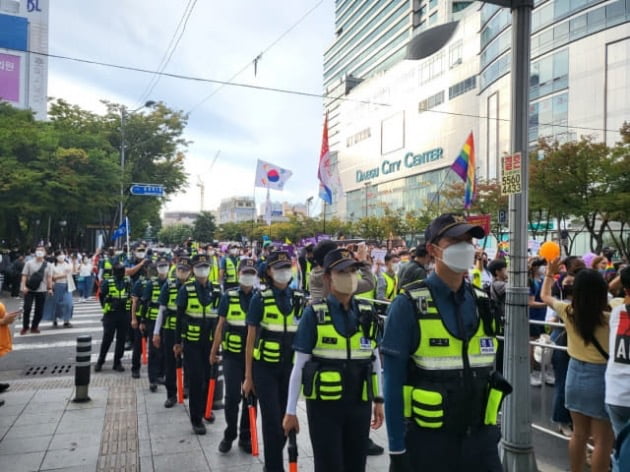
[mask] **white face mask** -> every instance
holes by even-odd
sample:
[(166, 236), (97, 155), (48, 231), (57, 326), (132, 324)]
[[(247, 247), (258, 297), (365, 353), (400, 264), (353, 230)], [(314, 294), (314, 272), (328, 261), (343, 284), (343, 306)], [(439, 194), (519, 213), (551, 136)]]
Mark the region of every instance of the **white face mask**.
[(211, 269), (208, 267), (200, 267), (198, 268), (194, 268), (193, 271), (195, 276), (199, 278), (207, 278)]
[(252, 274), (241, 274), (239, 277), (239, 284), (240, 284), (246, 287), (252, 287), (254, 284), (256, 279), (256, 275)]
[(331, 274), (331, 284), (333, 289), (341, 294), (350, 295), (357, 291), (358, 284), (358, 277), (356, 273), (352, 273), (336, 272), (333, 271)]
[(39, 250), (35, 252), (36, 257), (41, 258), (43, 258), (45, 256), (45, 252), (40, 250)]
[(58, 255), (56, 258), (58, 262), (64, 262), (65, 260), (65, 256), (63, 255)]
[(475, 249), (473, 245), (464, 241), (460, 242), (449, 246), (442, 251), (442, 261), (448, 268), (455, 272), (463, 273), (472, 267), (474, 263)]
[(169, 266), (165, 265), (161, 265), (163, 266), (158, 266), (157, 269), (158, 274), (163, 275), (167, 274), (169, 269)]
[(136, 258), (141, 259), (145, 257), (145, 252), (139, 251), (134, 253)]
[(400, 267), (400, 263), (399, 262), (392, 264), (392, 270), (396, 273), (398, 272)]
[(291, 280), (292, 276), (292, 272), (290, 268), (285, 268), (281, 269), (272, 269), (271, 273), (274, 281), (281, 284), (286, 284)]

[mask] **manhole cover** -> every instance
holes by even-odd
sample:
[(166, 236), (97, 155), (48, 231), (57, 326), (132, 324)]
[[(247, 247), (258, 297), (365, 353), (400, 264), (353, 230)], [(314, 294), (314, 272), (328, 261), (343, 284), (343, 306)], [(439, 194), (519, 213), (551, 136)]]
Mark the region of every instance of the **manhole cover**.
[(63, 375), (71, 373), (72, 365), (70, 364), (60, 364), (62, 365), (42, 366), (31, 366), (26, 368), (23, 375), (33, 377), (47, 375)]

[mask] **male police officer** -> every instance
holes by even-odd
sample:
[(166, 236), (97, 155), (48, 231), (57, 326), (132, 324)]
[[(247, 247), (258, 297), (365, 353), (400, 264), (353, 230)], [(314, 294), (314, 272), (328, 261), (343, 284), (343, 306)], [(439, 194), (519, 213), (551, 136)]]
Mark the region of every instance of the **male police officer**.
[(360, 264), (347, 249), (336, 249), (326, 255), (324, 264), (326, 285), (331, 289), (325, 301), (307, 307), (295, 338), (296, 361), (292, 371), (287, 408), (283, 424), (286, 435), (292, 430), (298, 430), (296, 406), (301, 386), (307, 401), (307, 414), (316, 472), (324, 472), (333, 470), (358, 471), (365, 470), (372, 401), (374, 401), (374, 419), (371, 426), (378, 429), (383, 421), (383, 399), (380, 395), (380, 377), (381, 365), (376, 345), (378, 333), (378, 319), (370, 302), (352, 297), (358, 285), (357, 269)]
[(164, 384), (166, 389), (167, 398), (164, 404), (164, 408), (171, 408), (176, 404), (177, 400), (176, 395), (177, 391), (176, 382), (176, 359), (173, 350), (175, 342), (177, 319), (177, 307), (176, 302), (179, 290), (189, 279), (191, 272), (190, 259), (186, 256), (180, 255), (177, 262), (176, 275), (176, 279), (169, 279), (162, 287), (158, 301), (159, 305), (158, 319), (156, 320), (153, 332), (153, 344), (157, 348), (163, 347), (162, 353), (164, 357), (165, 375), (165, 380)]
[(391, 463), (390, 470), (395, 472), (417, 470), (454, 472), (465, 471), (502, 471), (497, 446), (500, 435), (495, 421), (503, 394), (510, 390), (509, 386), (493, 369), (496, 349), (495, 324), (485, 292), (476, 290), (464, 281), (464, 276), (473, 264), (475, 251), (471, 238), (483, 238), (484, 230), (446, 213), (432, 221), (425, 233), (427, 251), (436, 261), (436, 270), (426, 280), (407, 285), (390, 307), (381, 351), (384, 355), (385, 405)]
[[(218, 309), (218, 320), (210, 358), (211, 365), (217, 364), (219, 348), (222, 345), (223, 361), (223, 371), (225, 382), (225, 417), (227, 425), (223, 439), (219, 445), (219, 451), (226, 454), (231, 448), (233, 440), (239, 436), (238, 447), (251, 454), (251, 445), (249, 420), (246, 402), (242, 395), (241, 390), (245, 375), (245, 344), (247, 335), (246, 316), (253, 295), (257, 274), (256, 265), (252, 258), (241, 259), (239, 266), (239, 288), (229, 290), (223, 294)], [(241, 413), (240, 428), (237, 429), (239, 404), (242, 404)]]
[(163, 257), (158, 257), (155, 264), (158, 274), (157, 279), (151, 279), (147, 281), (141, 298), (143, 306), (142, 311), (142, 320), (139, 327), (141, 332), (144, 337), (148, 338), (148, 374), (150, 386), (150, 391), (157, 392), (157, 385), (160, 381), (164, 373), (164, 367), (162, 351), (155, 347), (152, 339), (159, 312), (159, 298), (162, 289), (166, 283), (169, 269), (169, 262), (167, 258)]
[(107, 353), (116, 334), (116, 341), (113, 367), (115, 371), (123, 372), (124, 368), (120, 362), (124, 353), (124, 345), (128, 329), (130, 304), (130, 282), (125, 276), (125, 268), (123, 264), (118, 263), (112, 269), (113, 277), (104, 279), (100, 291), (100, 302), (104, 312), (104, 315), (102, 320), (104, 332), (99, 357), (95, 366), (95, 372), (101, 371), (106, 358)]
[(189, 383), (189, 396), (190, 418), (194, 433), (202, 435), (207, 432), (202, 420), (206, 403), (206, 393), (210, 376), (210, 365), (209, 361), (212, 337), (215, 328), (216, 314), (214, 309), (218, 300), (212, 284), (208, 279), (210, 266), (206, 255), (195, 255), (192, 260), (194, 277), (194, 281), (190, 281), (180, 288), (177, 299), (177, 314), (176, 343), (173, 348), (174, 353), (178, 356), (182, 353), (182, 341), (183, 339), (184, 369), (188, 371)]
[(224, 291), (238, 287), (238, 278), (237, 269), (239, 261), (239, 247), (235, 244), (231, 244), (228, 251), (228, 254), (224, 255), (220, 262), (220, 267), (219, 276)]

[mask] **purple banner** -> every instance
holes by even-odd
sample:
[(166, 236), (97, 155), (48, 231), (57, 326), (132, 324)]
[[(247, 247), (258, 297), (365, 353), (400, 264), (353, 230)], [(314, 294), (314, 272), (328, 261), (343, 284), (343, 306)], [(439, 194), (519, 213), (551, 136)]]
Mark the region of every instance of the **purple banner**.
[(21, 58), (17, 56), (0, 53), (0, 99), (12, 102), (19, 102), (20, 78), (20, 62)]

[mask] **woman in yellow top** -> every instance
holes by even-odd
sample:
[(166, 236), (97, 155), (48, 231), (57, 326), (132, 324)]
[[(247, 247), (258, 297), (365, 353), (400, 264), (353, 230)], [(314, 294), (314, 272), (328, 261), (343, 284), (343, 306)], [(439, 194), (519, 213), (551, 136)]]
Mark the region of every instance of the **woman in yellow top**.
[(569, 455), (572, 472), (583, 471), (587, 441), (591, 435), (594, 440), (591, 468), (593, 472), (604, 472), (609, 470), (610, 458), (614, 440), (612, 429), (605, 407), (605, 372), (608, 355), (609, 311), (607, 296), (607, 285), (602, 275), (595, 270), (583, 269), (576, 274), (573, 286), (573, 300), (569, 303), (560, 301), (551, 295), (551, 289), (560, 267), (560, 259), (557, 258), (549, 264), (541, 292), (541, 299), (556, 312), (565, 324), (567, 333), (568, 353), (570, 358), (565, 388), (565, 404), (571, 415), (574, 431), (569, 443)]

